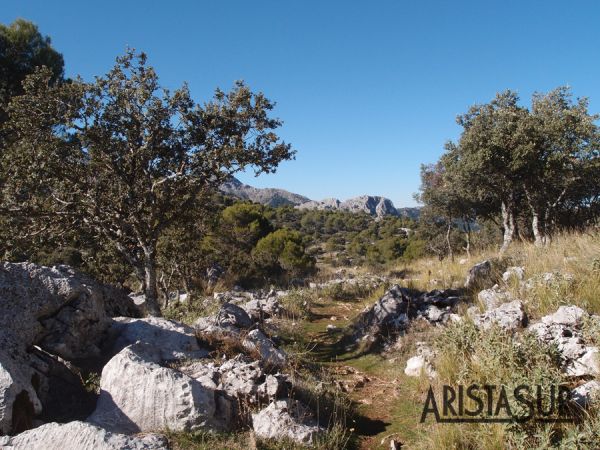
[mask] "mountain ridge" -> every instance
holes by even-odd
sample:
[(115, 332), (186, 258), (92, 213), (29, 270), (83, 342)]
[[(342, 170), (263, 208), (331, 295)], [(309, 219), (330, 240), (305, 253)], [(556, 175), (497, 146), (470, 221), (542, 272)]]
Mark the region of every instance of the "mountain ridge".
[(396, 208), (391, 200), (383, 196), (363, 195), (342, 201), (336, 198), (328, 198), (321, 200), (312, 200), (302, 195), (278, 188), (257, 188), (243, 183), (236, 178), (232, 177), (221, 185), (220, 190), (223, 194), (273, 207), (290, 206), (304, 210), (338, 210), (359, 213), (363, 212), (375, 217), (396, 216), (418, 219), (420, 212), (420, 207), (406, 207)]

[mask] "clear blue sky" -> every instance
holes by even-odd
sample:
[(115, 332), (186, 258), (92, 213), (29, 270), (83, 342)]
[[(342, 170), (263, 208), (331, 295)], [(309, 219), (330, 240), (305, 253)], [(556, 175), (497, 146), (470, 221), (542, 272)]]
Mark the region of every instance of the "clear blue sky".
[(592, 112), (600, 112), (600, 1), (483, 1), (343, 1), (281, 0), (195, 1), (109, 0), (97, 1), (1, 0), (0, 22), (7, 24), (19, 16), (34, 21), (64, 55), (68, 76), (80, 74), (86, 79), (106, 72), (127, 46), (146, 51), (165, 85), (172, 88), (187, 80), (197, 101), (208, 99), (215, 87), (229, 88), (234, 80), (243, 79), (278, 103), (276, 114), (286, 122), (280, 134), (298, 150), (296, 161), (283, 163), (277, 174), (256, 178), (243, 174), (241, 180), (259, 187), (280, 187), (317, 199), (328, 197), (346, 198), (362, 194), (385, 195), (398, 206), (414, 205), (412, 195), (419, 187), (419, 164), (433, 162), (440, 156), (445, 140), (457, 138), (459, 130), (454, 117), (473, 103), (487, 101), (499, 90), (515, 88), (526, 102), (533, 91), (545, 91), (562, 84), (569, 84), (577, 96), (590, 96)]

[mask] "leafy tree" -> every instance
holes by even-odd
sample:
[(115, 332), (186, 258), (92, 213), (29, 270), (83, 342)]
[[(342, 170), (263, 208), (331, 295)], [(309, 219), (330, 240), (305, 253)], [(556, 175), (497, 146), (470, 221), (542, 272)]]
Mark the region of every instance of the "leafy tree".
[(258, 266), (263, 267), (263, 274), (272, 279), (276, 277), (285, 275), (293, 277), (299, 277), (307, 275), (313, 272), (315, 268), (315, 262), (314, 258), (307, 254), (305, 244), (302, 235), (296, 231), (285, 229), (279, 229), (261, 239), (257, 244), (252, 253), (253, 258), (257, 261)]
[(41, 34), (36, 25), (23, 19), (18, 19), (8, 26), (0, 24), (0, 124), (6, 121), (7, 115), (6, 108), (13, 97), (24, 94), (22, 83), (28, 75), (32, 74), (36, 69), (45, 65), (51, 72), (50, 82), (54, 83), (63, 79), (64, 71), (64, 61), (62, 55), (52, 47), (50, 38)]
[(527, 129), (528, 110), (518, 105), (519, 97), (513, 92), (508, 90), (498, 94), (490, 103), (471, 107), (467, 113), (458, 117), (457, 122), (464, 128), (458, 144), (450, 147), (447, 158), (453, 162), (449, 166), (454, 180), (471, 190), (473, 196), (477, 198), (479, 204), (493, 205), (501, 211), (504, 233), (501, 253), (507, 249), (516, 233), (515, 219), (520, 203), (521, 182), (523, 174), (514, 164), (514, 156), (523, 153), (523, 146), (528, 146)]
[(595, 193), (579, 189), (587, 184), (586, 179), (599, 179), (600, 174), (597, 170), (599, 153), (597, 121), (600, 115), (593, 115), (588, 112), (588, 100), (584, 98), (573, 101), (569, 88), (560, 87), (546, 94), (537, 93), (533, 96), (530, 120), (530, 139), (531, 145), (523, 146), (524, 152), (516, 158), (524, 174), (523, 188), (531, 213), (531, 225), (536, 244), (540, 246), (548, 242), (556, 216), (556, 211), (569, 203), (578, 204)]
[(53, 73), (47, 69), (38, 70), (24, 82), (25, 95), (14, 98), (9, 108), (11, 129), (19, 135), (19, 151), (11, 155), (15, 176), (11, 192), (13, 200), (12, 210), (30, 213), (28, 225), (41, 231), (53, 225), (85, 228), (98, 239), (112, 243), (131, 265), (143, 285), (150, 313), (159, 314), (157, 295), (157, 244), (161, 234), (187, 212), (194, 209), (204, 196), (230, 175), (251, 165), (257, 173), (274, 171), (280, 162), (293, 156), (290, 145), (280, 141), (274, 131), (282, 123), (268, 115), (274, 105), (260, 93), (256, 94), (239, 81), (229, 93), (217, 90), (213, 99), (203, 105), (194, 103), (186, 86), (171, 92), (161, 89), (154, 69), (146, 64), (146, 55), (128, 51), (107, 75), (89, 83), (79, 80), (59, 86), (52, 86)]
[(7, 206), (3, 197), (4, 186), (10, 175), (11, 161), (4, 156), (7, 146), (14, 145), (17, 136), (10, 136), (9, 131), (4, 125), (8, 116), (7, 106), (13, 97), (23, 94), (22, 82), (39, 67), (46, 66), (51, 73), (50, 82), (55, 83), (63, 80), (63, 70), (64, 64), (62, 55), (53, 48), (49, 37), (42, 36), (36, 26), (32, 23), (22, 19), (18, 19), (8, 26), (0, 24), (0, 257), (12, 259), (19, 259), (25, 255), (30, 255), (37, 250), (41, 250), (42, 240), (39, 236), (31, 236), (27, 239), (10, 232), (11, 229), (18, 229), (19, 225), (15, 220), (7, 215)]

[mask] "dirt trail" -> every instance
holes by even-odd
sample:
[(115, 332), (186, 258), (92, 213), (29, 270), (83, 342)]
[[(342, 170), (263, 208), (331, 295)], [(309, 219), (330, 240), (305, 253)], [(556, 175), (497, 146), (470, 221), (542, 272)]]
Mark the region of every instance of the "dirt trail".
[[(389, 449), (389, 440), (393, 439), (400, 444), (406, 437), (410, 437), (416, 425), (418, 402), (402, 400), (409, 397), (412, 386), (407, 386), (405, 380), (398, 377), (403, 361), (388, 360), (376, 354), (356, 354), (347, 352), (339, 343), (342, 332), (364, 308), (367, 303), (363, 301), (348, 302), (325, 300), (320, 300), (311, 307), (311, 318), (306, 325), (307, 333), (313, 344), (313, 354), (321, 364), (328, 366), (339, 388), (347, 393), (356, 406), (360, 416), (353, 428), (358, 437), (361, 449)], [(328, 325), (336, 326), (336, 330), (327, 330)]]

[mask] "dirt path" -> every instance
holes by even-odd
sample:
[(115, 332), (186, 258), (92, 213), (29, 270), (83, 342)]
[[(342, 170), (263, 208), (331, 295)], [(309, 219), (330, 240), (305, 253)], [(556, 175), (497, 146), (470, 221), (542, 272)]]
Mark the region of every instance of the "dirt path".
[[(306, 331), (314, 345), (313, 354), (319, 362), (328, 367), (340, 389), (347, 393), (356, 406), (360, 416), (353, 428), (359, 439), (360, 449), (389, 449), (389, 440), (393, 439), (399, 444), (411, 439), (417, 428), (421, 404), (413, 399), (416, 382), (403, 376), (404, 361), (386, 359), (377, 354), (356, 354), (348, 351), (339, 344), (341, 333), (364, 308), (370, 301), (355, 301), (351, 302), (320, 300), (311, 307), (311, 318), (306, 324)], [(327, 330), (328, 325), (336, 326), (336, 330)]]

